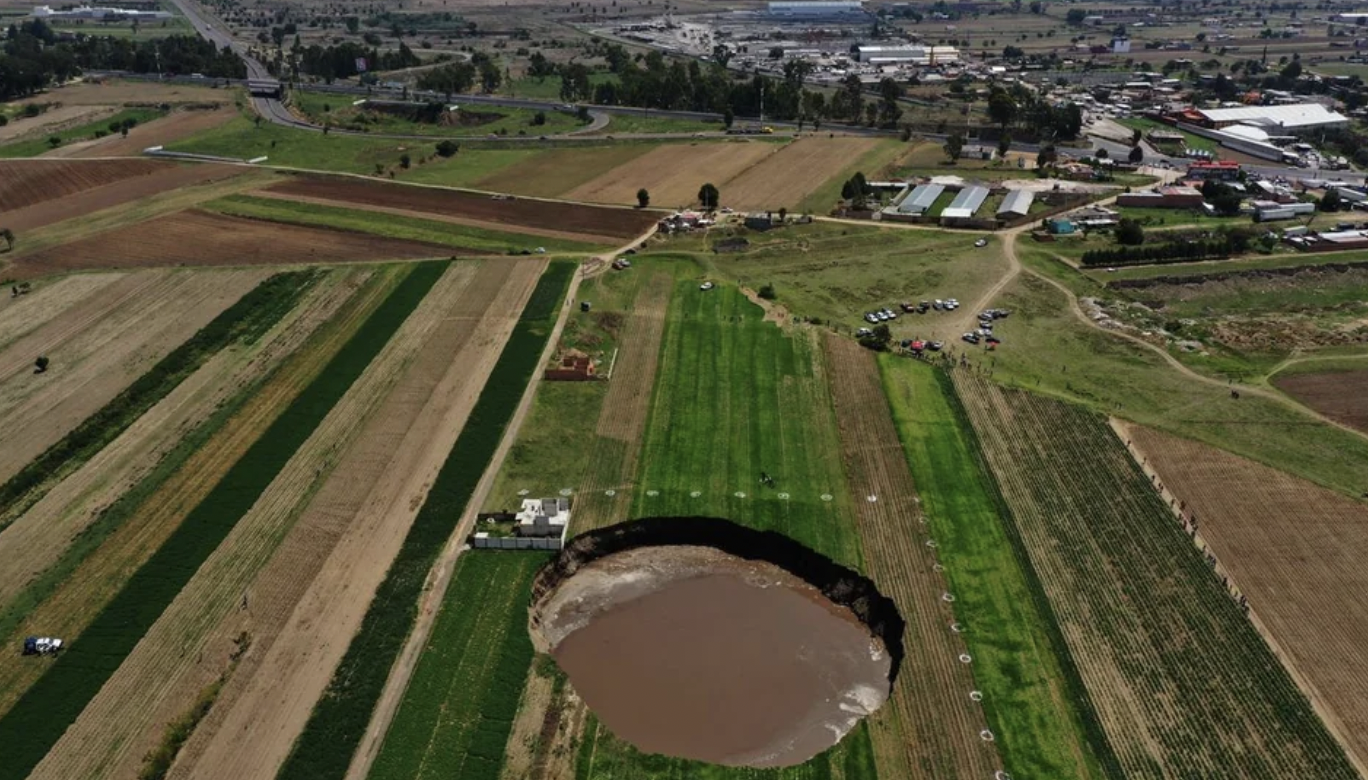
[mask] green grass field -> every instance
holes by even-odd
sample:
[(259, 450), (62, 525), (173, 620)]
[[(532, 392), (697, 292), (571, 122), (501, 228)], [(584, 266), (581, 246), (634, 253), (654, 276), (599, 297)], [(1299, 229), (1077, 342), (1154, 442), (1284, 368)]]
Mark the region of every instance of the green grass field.
[[(291, 93), (292, 105), (316, 124), (326, 124), (364, 132), (428, 136), (437, 138), (484, 137), (490, 135), (527, 136), (556, 135), (578, 129), (585, 124), (572, 114), (556, 111), (547, 111), (472, 104), (468, 113), (472, 120), (488, 115), (489, 119), (466, 125), (448, 125), (420, 122), (352, 105), (356, 97), (298, 90)], [(542, 124), (535, 124), (538, 114), (543, 119)]]
[(650, 112), (639, 112), (623, 113), (615, 112), (609, 114), (610, 118), (608, 126), (600, 132), (610, 134), (640, 134), (675, 133), (688, 134), (702, 132), (719, 132), (725, 129), (721, 122), (683, 119), (665, 116), (659, 116)]
[(459, 777), (463, 780), (497, 780), (504, 761), (505, 747), (534, 652), (526, 624), (531, 582), (538, 568), (551, 557), (548, 553), (470, 550), (460, 555), (434, 626), (368, 775), (373, 780), (418, 780)]
[(532, 236), (400, 215), (270, 198), (236, 195), (207, 203), (205, 208), (227, 214), (286, 223), (354, 231), (392, 238), (427, 242), (488, 254), (507, 254), (541, 247), (552, 253), (583, 253), (595, 251), (598, 247), (588, 243), (542, 236)]
[[(98, 131), (116, 135), (118, 131), (110, 132), (110, 126), (115, 123), (131, 120), (142, 124), (164, 116), (164, 112), (156, 109), (135, 108), (124, 110), (104, 119), (70, 128), (15, 141), (0, 147), (0, 158), (36, 157), (54, 149), (49, 140), (52, 136), (61, 139), (61, 146), (79, 141), (94, 140)], [(130, 136), (136, 137), (138, 130), (136, 126), (130, 132)]]
[(1006, 769), (1018, 777), (1105, 778), (1090, 741), (1078, 703), (1082, 687), (1076, 676), (1066, 676), (1067, 652), (1033, 573), (1018, 552), (1013, 525), (951, 388), (937, 376), (938, 370), (919, 362), (886, 355), (879, 362), (885, 388), (922, 507), (931, 526), (950, 587), (956, 596), (955, 617), (969, 628), (962, 634), (974, 659), (974, 682), (984, 694), (983, 705)]

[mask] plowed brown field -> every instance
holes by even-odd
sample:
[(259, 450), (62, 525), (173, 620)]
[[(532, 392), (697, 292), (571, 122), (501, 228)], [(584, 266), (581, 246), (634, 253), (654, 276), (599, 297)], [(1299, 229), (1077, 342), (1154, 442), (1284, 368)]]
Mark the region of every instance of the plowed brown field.
[(1362, 370), (1301, 374), (1285, 377), (1276, 377), (1273, 382), (1277, 387), (1318, 412), (1361, 431), (1368, 432), (1368, 369)]
[[(14, 210), (4, 214), (5, 225), (19, 234), (29, 230), (91, 213), (184, 187), (242, 176), (246, 169), (242, 167), (208, 164), (162, 166), (142, 174), (121, 179)], [(78, 169), (88, 165), (106, 165), (109, 161), (90, 161), (79, 163), (71, 163), (69, 167)]]
[(949, 603), (941, 598), (948, 589), (944, 576), (933, 569), (936, 559), (921, 522), (916, 492), (872, 354), (847, 339), (829, 335), (825, 342), (832, 392), (849, 483), (855, 498), (863, 555), (869, 574), (883, 592), (893, 598), (907, 624), (903, 642), (907, 651), (891, 698), (870, 722), (879, 778), (989, 778), (1002, 765), (995, 748), (979, 735), (987, 726), (982, 708), (968, 698), (975, 685), (970, 667), (959, 660), (967, 647), (949, 627), (956, 619)]
[(435, 475), (457, 436), (542, 269), (542, 260), (486, 262), (463, 290), (452, 289), (435, 300), (433, 324), (402, 375), (306, 511), (304, 517), (251, 588), (251, 614), (231, 616), (218, 630), (216, 654), (225, 658), (236, 630), (249, 630), (261, 643), (225, 690), (223, 703), (189, 743), (175, 776), (213, 778), (272, 778), (329, 680)]
[(1368, 767), (1368, 644), (1368, 603), (1362, 598), (1368, 584), (1368, 505), (1324, 488), (1219, 449), (1138, 426), (1125, 427), (1134, 447), (1170, 492), (1185, 504), (1185, 515), (1196, 518), (1200, 535), (1248, 602), (1256, 623), (1363, 773)]
[[(177, 167), (175, 164), (151, 160), (91, 161), (79, 163), (53, 160), (0, 161), (0, 213), (7, 213), (42, 202), (64, 198), (76, 193), (125, 179), (142, 176)], [(7, 215), (6, 224), (11, 221)]]
[(602, 237), (625, 239), (636, 238), (656, 221), (658, 214), (629, 208), (610, 208), (580, 204), (526, 199), (495, 199), (489, 195), (444, 189), (377, 182), (348, 177), (298, 176), (271, 186), (269, 191), (362, 204), (368, 204), (436, 214), (452, 215), (515, 228), (523, 226), (583, 234), (591, 239)]
[(813, 136), (802, 138), (784, 147), (780, 153), (770, 156), (727, 183), (721, 190), (723, 204), (739, 210), (777, 210), (781, 207), (793, 209), (828, 180), (839, 174), (854, 161), (880, 144), (882, 139), (845, 137), (827, 138)]
[(238, 115), (237, 111), (229, 106), (212, 110), (180, 111), (140, 126), (126, 138), (119, 135), (112, 135), (87, 144), (60, 147), (48, 156), (91, 157), (133, 156), (150, 147), (166, 145), (203, 131), (218, 127)]
[(721, 188), (727, 203), (731, 203), (731, 193), (724, 185), (757, 163), (781, 152), (786, 147), (777, 143), (753, 141), (683, 145), (663, 145), (635, 159), (614, 168), (564, 194), (566, 199), (619, 204), (636, 204), (636, 190), (645, 187), (650, 194), (652, 203), (658, 207), (677, 208), (688, 207), (696, 202), (700, 187), (708, 181)]
[[(51, 631), (71, 640), (78, 639), (80, 632), (146, 559), (162, 544), (194, 506), (202, 500), (239, 457), (328, 362), (393, 287), (391, 278), (374, 280), (347, 296), (341, 312), (315, 333), (274, 373), (204, 446), (200, 448), (141, 505), (140, 509), (76, 569), (49, 598), (37, 607), (14, 636), (21, 637), (36, 630)], [(0, 714), (7, 710), (43, 671), (41, 665), (28, 664), (17, 655), (0, 654)], [(360, 272), (347, 286), (363, 285), (370, 272)]]
[(96, 268), (117, 268), (325, 263), (442, 257), (457, 253), (450, 247), (332, 230), (279, 224), (191, 210), (120, 228), (15, 259), (14, 274), (21, 279), (53, 273)]
[[(97, 304), (68, 312), (20, 339), (0, 354), (0, 429), (5, 431), (6, 444), (0, 448), (0, 480), (6, 479), (114, 397), (140, 375), (260, 282), (267, 272), (257, 269), (203, 274), (160, 272), (131, 275), (99, 291)], [(44, 374), (34, 374), (32, 364), (38, 354), (50, 357), (51, 365)]]

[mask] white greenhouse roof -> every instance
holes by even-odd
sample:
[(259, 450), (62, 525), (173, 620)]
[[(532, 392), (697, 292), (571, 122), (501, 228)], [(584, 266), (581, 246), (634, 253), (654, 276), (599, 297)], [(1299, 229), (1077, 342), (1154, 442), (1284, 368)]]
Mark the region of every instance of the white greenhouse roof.
[(990, 193), (986, 187), (972, 186), (960, 191), (949, 206), (941, 212), (941, 216), (948, 218), (969, 218), (980, 208)]
[(1234, 108), (1204, 109), (1199, 112), (1209, 120), (1215, 122), (1236, 122), (1293, 129), (1349, 122), (1347, 117), (1316, 103), (1305, 103), (1279, 106), (1249, 106)]
[(920, 214), (929, 209), (945, 190), (945, 186), (938, 184), (924, 184), (918, 186), (902, 200), (898, 207), (898, 211), (903, 213)]
[(1021, 189), (1009, 192), (997, 211), (997, 215), (1009, 213), (1023, 215), (1028, 213), (1034, 199), (1034, 191)]

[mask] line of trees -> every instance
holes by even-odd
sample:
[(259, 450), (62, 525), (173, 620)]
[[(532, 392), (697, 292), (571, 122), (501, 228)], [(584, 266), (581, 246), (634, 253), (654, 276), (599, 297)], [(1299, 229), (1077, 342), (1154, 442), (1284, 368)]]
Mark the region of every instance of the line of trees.
[(358, 75), (358, 60), (364, 60), (366, 71), (402, 69), (417, 66), (421, 61), (402, 40), (396, 50), (385, 50), (369, 47), (349, 41), (327, 46), (312, 45), (299, 49), (299, 66), (300, 72), (320, 78), (329, 84), (338, 79), (348, 78)]
[(212, 43), (195, 36), (183, 35), (151, 40), (134, 41), (126, 38), (79, 34), (68, 40), (59, 40), (57, 35), (41, 18), (8, 26), (0, 53), (0, 100), (10, 100), (31, 95), (53, 84), (66, 81), (86, 70), (119, 70), (141, 73), (165, 72), (178, 74), (201, 73), (212, 78), (245, 78), (246, 64), (229, 49), (219, 49)]
[(1119, 246), (1115, 248), (1091, 250), (1083, 254), (1082, 261), (1084, 266), (1119, 266), (1169, 263), (1228, 257), (1248, 252), (1251, 241), (1251, 233), (1241, 230), (1221, 231), (1206, 238), (1136, 246)]
[(483, 52), (477, 52), (470, 61), (452, 63), (427, 71), (419, 76), (417, 84), (420, 89), (437, 91), (449, 95), (469, 92), (478, 84), (485, 93), (496, 91), (502, 82), (503, 74), (496, 62)]

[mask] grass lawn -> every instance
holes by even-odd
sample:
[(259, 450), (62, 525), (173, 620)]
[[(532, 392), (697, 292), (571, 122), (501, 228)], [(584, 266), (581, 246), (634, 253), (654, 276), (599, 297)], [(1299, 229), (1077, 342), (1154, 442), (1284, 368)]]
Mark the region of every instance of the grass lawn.
[[(140, 41), (179, 35), (195, 35), (194, 31), (190, 24), (182, 17), (178, 15), (174, 18), (157, 20), (139, 25), (135, 34), (131, 22), (118, 24), (84, 23), (73, 21), (58, 22), (52, 25), (52, 30), (59, 35), (69, 34), (130, 39)], [(174, 10), (174, 6), (162, 10)]]
[(985, 693), (983, 704), (1006, 768), (1016, 777), (1099, 778), (1104, 776), (1091, 748), (1076, 703), (1082, 682), (1066, 675), (1060, 657), (1067, 651), (1032, 571), (1024, 570), (1011, 520), (951, 388), (933, 368), (916, 361), (885, 355), (879, 360), (883, 381), (913, 477), (956, 601), (955, 616), (970, 628), (963, 634), (975, 662), (974, 684)]
[[(61, 139), (61, 145), (79, 141), (94, 140), (98, 131), (112, 134), (110, 128), (111, 124), (132, 120), (140, 125), (163, 116), (164, 112), (154, 109), (137, 108), (124, 110), (107, 118), (63, 130), (59, 130), (49, 133), (41, 133), (36, 137), (15, 141), (0, 147), (0, 158), (35, 157), (43, 154), (54, 148), (48, 139), (55, 137)], [(137, 130), (135, 126), (129, 133), (136, 136)]]
[(430, 157), (426, 163), (415, 165), (409, 169), (395, 171), (396, 179), (410, 182), (459, 187), (482, 188), (485, 180), (495, 177), (503, 170), (516, 167), (545, 153), (544, 149), (529, 148), (507, 149), (492, 149), (479, 146), (467, 145), (451, 158)]
[[(998, 382), (1084, 403), (1094, 408), (1231, 451), (1343, 492), (1358, 496), (1368, 482), (1368, 444), (1363, 438), (1317, 422), (1289, 404), (1246, 394), (1236, 401), (1222, 386), (1197, 382), (1172, 368), (1153, 352), (1081, 323), (1071, 313), (1062, 293), (1033, 276), (1022, 276), (1006, 289), (997, 304), (1015, 312), (994, 329), (1005, 342), (994, 354), (971, 353), (971, 361), (990, 370)], [(1067, 285), (1079, 296), (1114, 297), (1086, 277), (1023, 245), (1017, 253), (1024, 264)]]
[[(436, 137), (483, 137), (493, 134), (514, 136), (525, 135), (534, 136), (560, 134), (580, 128), (585, 124), (573, 115), (558, 111), (545, 111), (474, 104), (460, 110), (471, 124), (448, 125), (415, 121), (402, 117), (353, 105), (354, 97), (301, 90), (292, 93), (291, 104), (317, 124), (330, 124), (356, 131), (397, 134), (428, 135)], [(544, 121), (540, 124), (535, 123), (538, 116)]]
[[(537, 77), (523, 76), (506, 82), (499, 92), (513, 97), (547, 100), (561, 100), (561, 78), (557, 76)], [(612, 73), (604, 72), (593, 72), (588, 76), (591, 87), (607, 82), (617, 81), (617, 77)]]
[(435, 142), (372, 138), (340, 134), (323, 135), (317, 132), (284, 127), (263, 121), (258, 127), (251, 118), (243, 116), (201, 134), (167, 145), (169, 150), (236, 158), (251, 159), (264, 156), (271, 165), (357, 173), (374, 173), (377, 166), (397, 166), (401, 155), (406, 153), (415, 157), (435, 154)]
[(653, 112), (643, 112), (621, 113), (609, 113), (610, 122), (602, 132), (610, 134), (631, 134), (718, 132), (725, 129), (721, 122), (682, 119), (658, 115)]
[(533, 236), (400, 215), (270, 198), (235, 195), (205, 204), (206, 209), (234, 215), (294, 224), (356, 231), (393, 238), (429, 242), (491, 254), (502, 254), (541, 247), (552, 253), (580, 253), (593, 251), (597, 247), (592, 244), (543, 236)]
[[(642, 471), (634, 496), (633, 517), (703, 515), (728, 518), (753, 527), (781, 532), (846, 565), (860, 567), (859, 541), (849, 505), (833, 408), (822, 370), (821, 352), (810, 331), (788, 332), (763, 319), (763, 311), (728, 283), (702, 292), (695, 277), (677, 281), (667, 318), (651, 411), (640, 459)], [(759, 485), (760, 472), (768, 472), (777, 483), (773, 489)]]
[[(998, 237), (989, 237), (989, 246), (980, 249), (972, 245), (977, 235), (935, 230), (920, 230), (820, 222), (804, 226), (793, 226), (762, 233), (738, 230), (753, 243), (749, 251), (738, 254), (711, 254), (711, 243), (729, 236), (727, 230), (712, 230), (707, 239), (675, 239), (652, 245), (665, 250), (693, 251), (713, 276), (735, 280), (752, 289), (773, 283), (780, 303), (795, 316), (813, 318), (850, 330), (864, 325), (863, 313), (875, 308), (898, 308), (897, 303), (955, 297), (967, 304), (995, 282), (1006, 268)], [(948, 331), (944, 314), (933, 311), (925, 315), (904, 315), (890, 323), (895, 338), (936, 338), (953, 341), (959, 334)]]
[(459, 777), (494, 780), (502, 767), (507, 743), (534, 651), (526, 626), (531, 583), (537, 569), (551, 557), (548, 553), (470, 550), (460, 555), (431, 633), (368, 775), (373, 780), (416, 780)]
[[(1243, 227), (1253, 224), (1249, 215), (1223, 216), (1209, 215), (1199, 210), (1131, 207), (1117, 207), (1120, 217), (1139, 220), (1147, 227), (1169, 227), (1193, 225), (1206, 227), (1235, 226)], [(1161, 233), (1151, 238), (1162, 237)]]
[(929, 219), (939, 218), (944, 210), (951, 204), (959, 192), (947, 190), (939, 196), (925, 213), (925, 217)]

